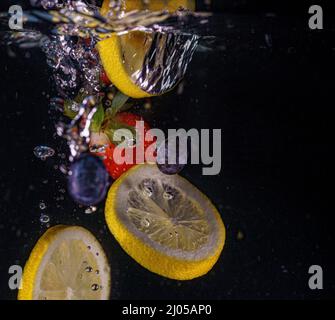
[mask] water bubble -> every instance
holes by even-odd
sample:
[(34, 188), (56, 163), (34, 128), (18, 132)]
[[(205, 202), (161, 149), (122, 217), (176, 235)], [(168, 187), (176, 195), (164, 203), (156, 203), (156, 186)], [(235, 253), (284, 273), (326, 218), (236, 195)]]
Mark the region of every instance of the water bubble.
[(46, 208), (46, 204), (42, 201), (39, 203), (39, 207), (41, 210), (45, 210)]
[(85, 214), (91, 214), (95, 212), (96, 212), (97, 208), (98, 207), (92, 206), (89, 207), (85, 209)]
[(48, 157), (52, 157), (55, 153), (54, 149), (51, 148), (47, 146), (42, 146), (42, 145), (34, 148), (34, 155), (38, 158), (42, 160), (46, 160)]
[(143, 192), (144, 196), (151, 197), (153, 193), (152, 187), (148, 186), (144, 186), (143, 188)]
[(94, 269), (90, 266), (87, 266), (85, 269), (86, 272), (91, 273), (93, 270)]
[(164, 192), (163, 195), (164, 199), (168, 200), (172, 200), (174, 197), (173, 193), (171, 192)]
[(45, 214), (41, 214), (40, 217), (40, 221), (42, 224), (46, 224), (50, 221), (50, 217), (49, 216)]
[(62, 164), (59, 166), (59, 170), (64, 174), (68, 174), (69, 172), (68, 167), (67, 169), (66, 165)]
[(98, 284), (94, 283), (93, 285), (92, 283), (91, 289), (94, 291), (100, 290), (98, 289), (100, 288)]

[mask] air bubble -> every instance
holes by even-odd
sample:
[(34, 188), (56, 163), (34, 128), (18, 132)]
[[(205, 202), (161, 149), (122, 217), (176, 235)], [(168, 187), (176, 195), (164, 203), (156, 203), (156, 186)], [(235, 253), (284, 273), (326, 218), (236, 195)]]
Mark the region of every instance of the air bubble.
[(98, 207), (92, 206), (89, 207), (85, 209), (85, 214), (91, 214), (95, 212), (96, 212), (97, 208)]
[(168, 200), (172, 200), (174, 197), (174, 195), (170, 192), (164, 192), (163, 195), (164, 199)]
[(41, 210), (45, 210), (46, 208), (46, 204), (42, 201), (39, 203), (39, 207)]
[(98, 289), (100, 288), (98, 284), (94, 283), (93, 285), (92, 283), (91, 289), (94, 291), (100, 290)]
[(94, 269), (90, 266), (87, 266), (85, 269), (86, 272), (91, 273), (93, 270)]
[(40, 218), (40, 222), (43, 224), (47, 224), (50, 220), (50, 217), (48, 215), (42, 214), (41, 214)]
[(141, 225), (146, 228), (150, 226), (150, 220), (146, 218), (143, 218), (141, 221)]
[(51, 148), (47, 146), (42, 146), (42, 145), (34, 148), (33, 152), (36, 157), (44, 161), (45, 160), (49, 157), (52, 157), (55, 153), (54, 149)]
[(153, 192), (152, 188), (148, 186), (144, 186), (143, 190), (143, 194), (148, 197), (151, 197), (153, 193)]

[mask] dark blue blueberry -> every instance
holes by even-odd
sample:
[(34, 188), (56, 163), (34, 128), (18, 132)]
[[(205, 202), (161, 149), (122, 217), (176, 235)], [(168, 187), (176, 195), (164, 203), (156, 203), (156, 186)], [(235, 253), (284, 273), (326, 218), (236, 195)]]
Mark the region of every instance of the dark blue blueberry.
[(101, 159), (95, 156), (88, 154), (81, 155), (70, 167), (71, 174), (68, 178), (68, 191), (71, 196), (77, 203), (88, 206), (97, 204), (105, 198), (109, 183), (109, 176)]
[[(164, 141), (158, 146), (157, 151), (157, 165), (160, 171), (165, 174), (170, 175), (176, 174), (180, 172), (185, 166), (187, 162), (187, 149), (183, 150), (182, 149), (179, 143), (179, 139), (174, 138), (176, 137), (170, 137), (172, 142), (174, 141), (171, 139), (176, 139), (176, 142), (170, 144), (169, 138)], [(176, 160), (169, 164), (169, 155), (175, 155), (171, 159)], [(187, 146), (182, 147), (188, 147)]]

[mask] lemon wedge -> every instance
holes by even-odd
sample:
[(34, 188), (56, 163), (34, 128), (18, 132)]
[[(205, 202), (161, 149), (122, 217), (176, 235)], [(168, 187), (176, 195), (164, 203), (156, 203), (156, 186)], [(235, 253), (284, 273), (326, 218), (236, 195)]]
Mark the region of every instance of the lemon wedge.
[(121, 176), (111, 187), (106, 201), (105, 216), (109, 229), (125, 251), (142, 266), (153, 272), (168, 278), (182, 280), (192, 279), (206, 274), (213, 266), (219, 258), (225, 242), (225, 228), (219, 213), (208, 198), (189, 182), (185, 179), (178, 175), (166, 175), (159, 171), (158, 166), (151, 164), (142, 164), (134, 167)]
[(110, 269), (104, 252), (100, 244), (90, 232), (82, 227), (57, 225), (47, 230), (38, 241), (32, 251), (24, 269), (22, 280), (18, 295), (18, 300), (105, 300), (109, 298), (110, 290)]
[[(184, 75), (186, 67), (192, 56), (197, 39), (196, 37), (184, 36), (174, 37), (157, 33), (141, 31), (133, 31), (122, 35), (113, 34), (108, 38), (98, 42), (97, 49), (104, 69), (110, 81), (124, 94), (133, 98), (143, 98), (162, 94), (172, 89)], [(144, 1), (134, 1), (128, 0), (123, 2), (122, 10), (126, 12), (134, 10), (138, 10), (147, 9), (152, 11), (163, 10), (167, 10), (173, 12), (180, 8), (184, 8), (192, 10), (195, 8), (194, 0), (184, 1), (150, 1), (146, 6)], [(110, 9), (110, 0), (105, 0), (100, 11), (102, 15), (107, 15)], [(168, 57), (174, 55), (174, 61)], [(167, 47), (169, 47), (169, 54), (166, 54)], [(175, 66), (169, 67), (174, 64)]]

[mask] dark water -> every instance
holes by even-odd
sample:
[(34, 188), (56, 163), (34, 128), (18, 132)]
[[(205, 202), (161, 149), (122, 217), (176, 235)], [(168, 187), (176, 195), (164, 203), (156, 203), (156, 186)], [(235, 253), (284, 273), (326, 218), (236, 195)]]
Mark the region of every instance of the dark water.
[[(220, 39), (212, 50), (204, 49), (196, 53), (186, 76), (183, 95), (177, 95), (175, 91), (153, 100), (153, 109), (142, 113), (154, 128), (223, 128), (222, 149), (223, 171), (217, 176), (202, 176), (200, 166), (187, 166), (182, 173), (211, 198), (218, 208), (227, 227), (227, 239), (225, 249), (217, 264), (206, 276), (190, 281), (182, 282), (165, 279), (142, 268), (124, 252), (106, 228), (102, 203), (95, 214), (88, 215), (72, 202), (68, 194), (58, 191), (66, 188), (65, 176), (55, 167), (64, 161), (56, 156), (43, 162), (33, 155), (34, 146), (44, 144), (53, 147), (57, 153), (66, 150), (63, 140), (54, 138), (53, 121), (48, 111), (49, 98), (54, 92), (52, 80), (43, 55), (38, 49), (16, 53), (16, 57), (9, 57), (6, 47), (0, 47), (0, 126), (1, 132), (0, 209), (0, 299), (16, 299), (16, 292), (8, 288), (8, 267), (17, 263), (23, 266), (36, 241), (47, 228), (40, 221), (39, 203), (42, 199), (48, 207), (43, 211), (50, 216), (50, 225), (61, 224), (81, 225), (92, 231), (102, 243), (110, 261), (112, 273), (112, 299), (231, 299), (308, 298), (317, 299), (335, 296), (334, 270), (335, 264), (333, 252), (334, 234), (331, 219), (333, 212), (328, 206), (333, 188), (327, 188), (331, 181), (329, 168), (334, 159), (330, 154), (332, 125), (331, 113), (334, 88), (334, 68), (335, 48), (334, 25), (328, 25), (325, 31), (308, 31), (306, 16), (275, 15), (227, 13), (216, 15), (209, 27)], [(311, 291), (308, 287), (308, 268), (315, 264), (322, 265), (324, 273), (324, 291)]]

